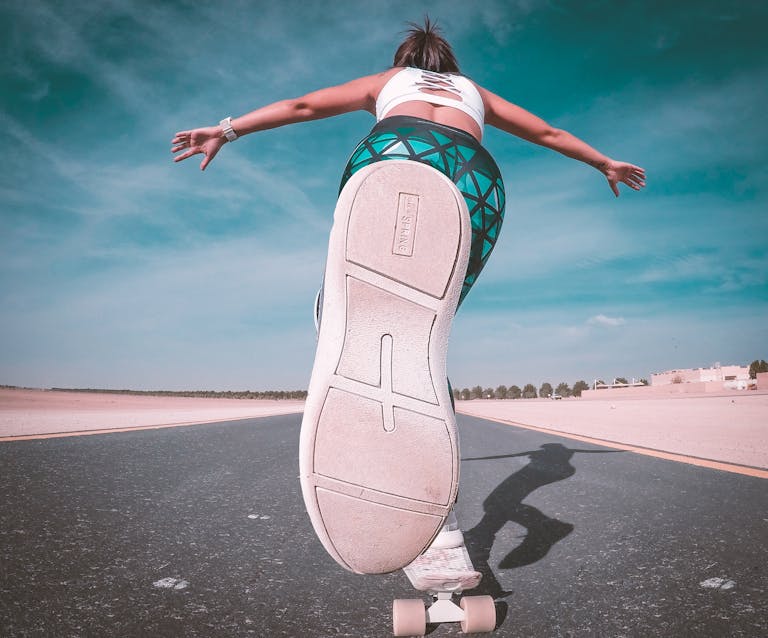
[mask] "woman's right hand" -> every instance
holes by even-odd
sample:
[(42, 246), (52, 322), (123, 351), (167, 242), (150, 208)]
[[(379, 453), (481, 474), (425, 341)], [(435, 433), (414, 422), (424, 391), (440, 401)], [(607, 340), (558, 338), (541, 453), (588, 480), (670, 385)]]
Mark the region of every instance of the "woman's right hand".
[(221, 126), (213, 126), (194, 129), (186, 131), (177, 132), (172, 141), (171, 153), (184, 152), (173, 159), (175, 163), (201, 153), (205, 156), (200, 165), (200, 169), (204, 170), (213, 159), (227, 140), (222, 134)]

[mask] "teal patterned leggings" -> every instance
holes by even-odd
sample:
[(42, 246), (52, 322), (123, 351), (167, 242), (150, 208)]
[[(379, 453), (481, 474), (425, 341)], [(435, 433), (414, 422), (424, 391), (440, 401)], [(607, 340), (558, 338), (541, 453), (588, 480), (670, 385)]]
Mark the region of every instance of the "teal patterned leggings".
[(380, 121), (354, 151), (343, 173), (340, 190), (355, 172), (375, 162), (394, 159), (408, 159), (429, 165), (443, 173), (454, 182), (466, 201), (471, 220), (472, 236), (469, 262), (459, 303), (463, 301), (485, 265), (495, 245), (503, 220), (505, 201), (504, 185), (496, 162), (474, 137), (464, 131), (427, 120), (406, 116), (391, 116)]

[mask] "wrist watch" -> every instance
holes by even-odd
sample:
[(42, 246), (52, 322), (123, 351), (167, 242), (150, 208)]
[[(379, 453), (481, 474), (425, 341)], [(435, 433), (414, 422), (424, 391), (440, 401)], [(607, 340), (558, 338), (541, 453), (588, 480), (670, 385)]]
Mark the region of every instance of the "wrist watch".
[(220, 121), (220, 126), (222, 127), (222, 131), (227, 140), (231, 142), (237, 140), (238, 136), (233, 129), (231, 124), (232, 118), (228, 117)]

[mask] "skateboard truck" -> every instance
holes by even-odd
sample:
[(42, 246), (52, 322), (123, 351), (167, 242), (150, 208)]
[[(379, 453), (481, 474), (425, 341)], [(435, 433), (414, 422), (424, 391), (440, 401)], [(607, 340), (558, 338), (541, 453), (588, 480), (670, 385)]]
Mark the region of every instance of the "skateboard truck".
[(479, 585), (481, 574), (475, 571), (472, 565), (454, 514), (452, 512), (445, 526), (428, 550), (408, 566), (404, 570), (414, 587), (429, 594), (432, 598), (432, 604), (426, 608), (422, 599), (401, 599), (393, 601), (393, 630), (395, 636), (425, 636), (426, 625), (448, 622), (460, 622), (463, 633), (477, 633), (493, 631), (496, 624), (496, 612), (493, 598), (487, 595), (462, 597), (457, 605), (452, 597)]
[(393, 602), (393, 632), (395, 636), (424, 636), (426, 632), (426, 625), (448, 622), (459, 622), (463, 633), (491, 632), (496, 626), (496, 612), (493, 598), (487, 595), (462, 597), (458, 605), (453, 600), (453, 592), (441, 592), (432, 593), (433, 603), (426, 609), (422, 599), (398, 599)]

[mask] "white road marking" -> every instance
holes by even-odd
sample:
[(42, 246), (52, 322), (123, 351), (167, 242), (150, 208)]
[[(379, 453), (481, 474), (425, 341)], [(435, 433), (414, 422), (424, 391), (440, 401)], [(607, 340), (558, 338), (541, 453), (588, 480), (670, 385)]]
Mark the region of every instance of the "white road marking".
[(189, 582), (185, 580), (171, 577), (167, 577), (154, 582), (153, 581), (153, 586), (157, 588), (180, 590), (186, 589), (189, 585)]
[(715, 577), (704, 580), (698, 584), (702, 587), (707, 588), (725, 590), (729, 590), (734, 588), (737, 582), (723, 578)]

